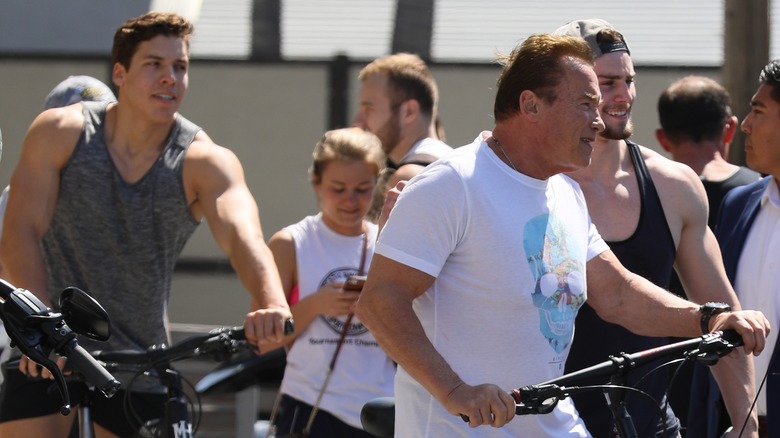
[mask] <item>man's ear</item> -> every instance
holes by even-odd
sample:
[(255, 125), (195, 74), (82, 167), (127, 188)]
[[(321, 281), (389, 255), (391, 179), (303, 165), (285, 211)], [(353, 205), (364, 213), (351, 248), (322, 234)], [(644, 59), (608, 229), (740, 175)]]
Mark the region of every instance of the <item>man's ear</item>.
[(658, 142), (666, 152), (670, 152), (670, 146), (668, 141), (663, 130), (664, 129), (659, 128), (655, 131), (655, 135)]
[(112, 71), (112, 81), (117, 87), (121, 87), (123, 83), (126, 72), (125, 68), (118, 62), (114, 64)]
[(723, 129), (723, 140), (724, 144), (729, 144), (733, 139), (736, 131), (739, 125), (738, 120), (736, 116), (732, 116), (727, 119), (726, 123)]
[(415, 99), (408, 99), (401, 104), (400, 109), (401, 113), (400, 116), (402, 123), (406, 125), (411, 123), (415, 121), (419, 116), (420, 111), (420, 107), (419, 102)]
[(527, 90), (523, 90), (519, 97), (519, 110), (521, 114), (525, 115), (534, 116), (534, 117), (538, 115), (539, 102), (539, 98), (533, 91)]

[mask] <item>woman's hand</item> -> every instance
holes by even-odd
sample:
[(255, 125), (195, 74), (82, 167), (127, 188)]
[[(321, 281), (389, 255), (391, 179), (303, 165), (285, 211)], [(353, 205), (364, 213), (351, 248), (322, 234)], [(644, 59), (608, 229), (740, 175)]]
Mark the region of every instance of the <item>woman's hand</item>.
[(355, 305), (360, 294), (359, 292), (347, 291), (343, 291), (343, 282), (328, 284), (320, 288), (312, 297), (316, 302), (316, 307), (320, 313), (326, 316), (333, 317), (343, 316), (354, 312)]

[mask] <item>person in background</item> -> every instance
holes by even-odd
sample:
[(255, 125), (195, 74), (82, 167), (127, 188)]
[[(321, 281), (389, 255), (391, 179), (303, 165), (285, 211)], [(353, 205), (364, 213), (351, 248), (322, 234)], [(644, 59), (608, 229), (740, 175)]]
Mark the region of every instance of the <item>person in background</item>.
[(85, 101), (108, 102), (114, 102), (117, 100), (111, 89), (103, 82), (93, 77), (85, 75), (72, 75), (65, 79), (54, 87), (46, 97), (45, 102), (45, 109), (64, 107), (79, 102)]
[(665, 151), (669, 153), (673, 160), (688, 165), (701, 179), (707, 195), (709, 208), (708, 225), (713, 229), (721, 201), (727, 192), (736, 187), (754, 182), (761, 178), (760, 174), (744, 166), (737, 166), (727, 161), (729, 147), (738, 125), (737, 117), (731, 113), (731, 99), (727, 91), (717, 82), (709, 78), (701, 76), (687, 76), (673, 83), (663, 91), (658, 100), (657, 109), (661, 127), (656, 130), (656, 138)]
[(391, 358), (398, 363), (395, 385), (395, 435), (405, 437), (490, 437), (591, 436), (569, 398), (559, 401), (550, 414), (515, 417), (515, 400), (509, 393), (510, 389), (561, 377), (575, 330), (575, 316), (586, 299), (605, 319), (647, 336), (696, 336), (705, 331), (734, 328), (742, 334), (748, 354), (761, 352), (769, 327), (760, 311), (711, 312), (669, 293), (623, 267), (591, 223), (585, 199), (577, 184), (564, 174), (589, 165), (596, 135), (605, 128), (598, 111), (601, 95), (590, 48), (581, 38), (534, 34), (507, 56), (497, 86), (494, 108), (495, 129), (481, 132), (471, 145), (461, 147), (426, 168), (403, 188), (380, 235), (364, 289), (357, 303), (357, 314)]
[[(373, 398), (391, 396), (395, 366), (358, 318), (349, 318), (360, 291), (344, 290), (345, 281), (352, 275), (364, 275), (372, 258), (378, 226), (364, 219), (380, 172), (384, 167), (385, 157), (378, 137), (359, 128), (345, 128), (326, 132), (314, 149), (310, 177), (320, 208), (320, 213), (308, 217), (275, 233), (269, 241), (296, 324), (296, 333), (286, 337), (287, 363), (281, 387), (280, 413), (276, 422), (277, 435), (300, 433), (306, 427), (329, 372), (328, 366), (339, 343), (343, 343), (311, 426), (310, 438), (329, 437), (335, 438), (370, 437), (361, 427), (360, 412), (363, 404)], [(347, 322), (345, 337), (339, 340)]]
[(430, 163), (451, 152), (452, 148), (438, 137), (444, 131), (438, 113), (438, 87), (426, 64), (419, 56), (408, 53), (398, 53), (378, 58), (364, 67), (358, 75), (360, 82), (358, 109), (352, 125), (365, 129), (379, 137), (384, 151), (387, 155), (387, 168), (380, 176), (374, 199), (367, 218), (377, 221), (386, 192), (395, 186), (398, 181), (410, 179)]
[[(177, 113), (188, 88), (189, 43), (193, 28), (188, 20), (172, 13), (152, 12), (124, 22), (115, 33), (112, 54), (112, 81), (119, 91), (117, 103), (83, 102), (42, 112), (30, 125), (13, 175), (4, 228), (0, 242), (0, 277), (35, 294), (45, 305), (56, 310), (60, 292), (67, 286), (81, 287), (102, 304), (111, 317), (112, 333), (108, 343), (79, 339), (85, 350), (127, 349), (144, 350), (153, 345), (169, 344), (167, 306), (174, 265), (185, 244), (203, 218), (260, 310), (247, 314), (243, 323), (248, 340), (254, 344), (281, 341), (286, 320), (291, 317), (272, 256), (263, 239), (257, 205), (245, 183), (242, 165), (232, 152), (215, 144), (202, 129)], [(35, 363), (22, 356), (18, 373), (9, 373), (4, 381), (0, 409), (0, 437), (55, 437), (67, 435), (74, 415), (61, 416), (59, 399), (48, 392), (50, 382), (30, 380), (24, 375), (51, 377), (47, 369), (42, 374)], [(133, 379), (133, 374), (115, 374), (125, 390), (110, 399), (95, 395), (91, 411), (98, 437), (135, 436), (140, 425), (122, 406), (130, 403), (141, 422), (163, 416), (166, 397), (157, 380), (150, 376)], [(70, 394), (78, 401), (86, 385), (81, 384)]]
[[(635, 71), (628, 46), (622, 34), (603, 19), (574, 20), (556, 30), (554, 34), (574, 36), (587, 42), (594, 55), (595, 69), (602, 98), (598, 107), (606, 128), (596, 136), (590, 165), (567, 174), (581, 186), (593, 222), (617, 258), (629, 270), (668, 290), (672, 273), (676, 270), (691, 301), (704, 305), (707, 312), (716, 312), (726, 308), (739, 309), (740, 305), (725, 273), (716, 241), (707, 224), (707, 199), (700, 179), (688, 166), (671, 160), (630, 140), (633, 130), (631, 113), (636, 96)], [(577, 316), (575, 337), (566, 365), (566, 373), (582, 369), (603, 361), (610, 355), (645, 350), (669, 343), (670, 339), (632, 331), (608, 321), (586, 302)], [(625, 401), (640, 437), (677, 437), (682, 426), (667, 401), (666, 392), (670, 378), (670, 367), (664, 367), (647, 375), (632, 372), (627, 381), (632, 385), (643, 379), (638, 388), (651, 395), (657, 404), (646, 397), (630, 395)], [(738, 353), (722, 359), (715, 368), (719, 383), (724, 390), (730, 413), (742, 421), (746, 418), (754, 392), (751, 357)], [(602, 392), (593, 391), (574, 396), (575, 405), (593, 435), (597, 437), (615, 436), (614, 419)], [(757, 420), (752, 416), (749, 431), (755, 431)]]
[[(670, 154), (673, 160), (686, 164), (701, 178), (709, 204), (708, 226), (713, 229), (723, 197), (730, 189), (759, 180), (761, 175), (746, 167), (732, 164), (727, 161), (729, 147), (738, 125), (738, 120), (732, 113), (730, 96), (724, 87), (712, 79), (701, 76), (688, 76), (674, 82), (663, 91), (658, 99), (657, 108), (661, 127), (656, 130), (656, 138), (664, 150)], [(670, 403), (683, 424), (685, 424), (689, 407), (690, 388), (693, 366), (689, 363), (677, 371), (670, 393)], [(683, 297), (687, 296), (677, 274), (673, 273), (668, 290)]]
[[(759, 76), (759, 86), (751, 101), (751, 110), (742, 121), (741, 128), (745, 135), (745, 155), (748, 166), (766, 175), (763, 179), (731, 190), (723, 200), (716, 223), (715, 233), (719, 243), (728, 276), (743, 305), (761, 309), (772, 324), (780, 324), (780, 271), (777, 264), (780, 259), (780, 147), (780, 60), (773, 60), (764, 67)], [(780, 347), (775, 336), (767, 339), (767, 354), (754, 360), (757, 381), (768, 380), (758, 396), (756, 407), (760, 438), (777, 436), (780, 429), (780, 381), (780, 361), (777, 357)], [(723, 431), (720, 425), (725, 416), (718, 401), (719, 389), (710, 379), (708, 386), (705, 377), (710, 371), (698, 367), (694, 372), (691, 408), (688, 425), (691, 436), (716, 436)], [(740, 433), (742, 423), (731, 417), (734, 433)]]

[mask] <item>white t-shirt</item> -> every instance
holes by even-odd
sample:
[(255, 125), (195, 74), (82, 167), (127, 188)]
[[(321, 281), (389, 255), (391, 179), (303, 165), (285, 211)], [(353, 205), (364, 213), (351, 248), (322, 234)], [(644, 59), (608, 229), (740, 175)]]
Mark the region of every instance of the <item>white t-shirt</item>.
[[(561, 174), (542, 182), (514, 171), (500, 160), (485, 143), (481, 134), (472, 144), (457, 149), (413, 178), (401, 194), (379, 239), (377, 253), (436, 277), (432, 287), (413, 303), (414, 310), (432, 344), (465, 382), (472, 385), (492, 383), (508, 390), (545, 381), (561, 376), (573, 334), (576, 313), (586, 298), (586, 262), (608, 248), (590, 221), (583, 195), (577, 183)], [(503, 428), (481, 427), (472, 429), (458, 417), (450, 414), (419, 384), (399, 366), (395, 384), (396, 414), (396, 437), (585, 437), (589, 435), (570, 400), (565, 398), (551, 414), (517, 417)]]
[(445, 143), (437, 139), (431, 138), (424, 138), (413, 145), (407, 153), (402, 158), (399, 162), (402, 162), (409, 157), (416, 154), (421, 154), (430, 155), (434, 157), (440, 158), (445, 156), (452, 152), (453, 149)]
[[(352, 320), (329, 383), (319, 408), (330, 413), (351, 426), (362, 429), (359, 415), (363, 405), (374, 398), (391, 396), (395, 366), (378, 344), (366, 327), (355, 316)], [(358, 273), (363, 247), (363, 237), (338, 234), (326, 226), (320, 213), (285, 228), (292, 235), (295, 245), (299, 293), (300, 299), (312, 294), (325, 284), (345, 281), (348, 276)], [(300, 334), (287, 354), (287, 364), (281, 387), (283, 393), (313, 406), (325, 380), (329, 366), (346, 320), (346, 316), (335, 318), (319, 316)], [(377, 224), (368, 224), (365, 270), (371, 262), (377, 233)]]
[[(761, 207), (748, 233), (737, 267), (735, 282), (735, 289), (743, 309), (754, 309), (762, 311), (774, 329), (780, 324), (780, 297), (777, 292), (780, 287), (780, 229), (780, 193), (776, 181), (772, 180), (768, 185), (761, 199)], [(767, 372), (778, 337), (773, 334), (767, 337), (764, 353), (753, 358), (756, 372), (756, 380), (760, 382)], [(766, 387), (759, 395), (757, 409), (758, 415), (767, 415)]]

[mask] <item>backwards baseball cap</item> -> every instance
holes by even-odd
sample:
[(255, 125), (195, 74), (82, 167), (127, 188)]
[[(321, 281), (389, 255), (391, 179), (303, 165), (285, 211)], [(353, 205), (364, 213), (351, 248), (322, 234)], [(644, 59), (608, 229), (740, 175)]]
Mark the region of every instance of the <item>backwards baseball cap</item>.
[[(630, 54), (630, 50), (620, 34), (616, 31), (612, 25), (605, 20), (601, 19), (588, 19), (572, 21), (554, 31), (553, 35), (561, 35), (579, 37), (585, 40), (589, 45), (593, 53), (595, 59), (603, 54), (614, 52), (624, 51)], [(600, 33), (607, 29), (616, 32), (620, 37), (618, 41), (610, 42), (601, 42)]]
[(53, 88), (46, 98), (45, 107), (47, 109), (67, 106), (80, 101), (88, 101), (111, 102), (116, 101), (116, 97), (108, 86), (99, 80), (90, 76), (80, 75), (78, 76), (70, 76)]

